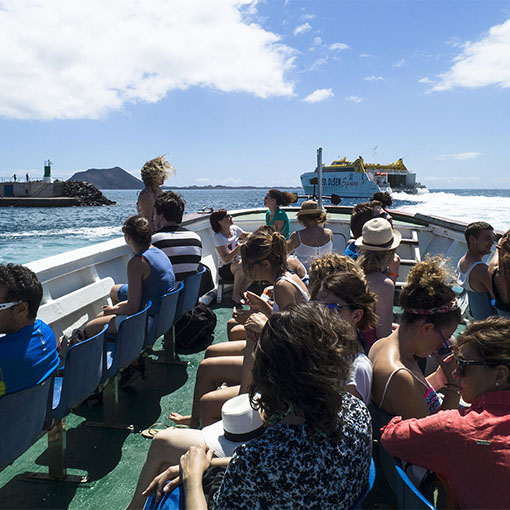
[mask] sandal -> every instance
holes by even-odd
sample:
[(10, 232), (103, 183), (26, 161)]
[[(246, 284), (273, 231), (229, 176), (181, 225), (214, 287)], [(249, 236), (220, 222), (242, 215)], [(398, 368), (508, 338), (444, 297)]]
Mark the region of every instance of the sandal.
[(152, 439), (161, 431), (172, 427), (167, 427), (165, 424), (161, 423), (155, 423), (154, 425), (149, 428), (142, 431), (141, 433), (142, 437), (150, 439)]

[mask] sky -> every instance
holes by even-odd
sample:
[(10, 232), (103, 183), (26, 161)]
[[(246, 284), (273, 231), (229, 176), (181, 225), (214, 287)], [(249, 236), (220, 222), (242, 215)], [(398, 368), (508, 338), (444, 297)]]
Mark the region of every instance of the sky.
[(0, 179), (29, 172), (32, 178), (42, 177), (44, 160), (53, 161), (53, 177), (64, 179), (81, 170), (119, 166), (137, 176), (145, 161), (164, 153), (177, 171), (165, 184), (178, 186), (214, 184), (276, 186), (299, 186), (299, 174), (315, 169), (317, 148), (322, 146), (324, 163), (346, 156), (350, 161), (361, 155), (366, 162), (391, 163), (402, 157), (407, 167), (429, 188), (510, 188), (510, 1), (491, 0), (372, 0), (142, 0), (0, 0)]

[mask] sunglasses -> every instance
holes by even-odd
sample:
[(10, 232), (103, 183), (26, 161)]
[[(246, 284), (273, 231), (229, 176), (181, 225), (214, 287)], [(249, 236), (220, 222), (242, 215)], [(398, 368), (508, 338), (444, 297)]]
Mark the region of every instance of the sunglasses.
[(353, 306), (349, 305), (345, 305), (337, 303), (325, 303), (317, 299), (313, 299), (310, 301), (317, 302), (321, 304), (322, 304), (330, 309), (337, 310), (351, 310)]
[(22, 301), (18, 301), (14, 302), (0, 303), (0, 310), (4, 310), (12, 307), (21, 303), (23, 302)]
[(465, 377), (465, 366), (497, 366), (500, 364), (506, 364), (502, 360), (500, 363), (497, 359), (490, 362), (483, 360), (466, 360), (462, 358), (456, 357), (456, 371), (459, 377)]
[(452, 353), (452, 349), (451, 347), (448, 343), (440, 329), (434, 323), (434, 326), (436, 330), (439, 334), (442, 340), (443, 344), (443, 346), (439, 348), (435, 353), (441, 356)]

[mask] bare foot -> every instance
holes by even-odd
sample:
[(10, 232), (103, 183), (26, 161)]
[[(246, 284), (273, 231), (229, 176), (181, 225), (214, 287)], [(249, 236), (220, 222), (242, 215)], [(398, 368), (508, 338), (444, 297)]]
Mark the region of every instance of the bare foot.
[(184, 416), (178, 413), (174, 412), (172, 412), (172, 413), (168, 415), (168, 418), (173, 421), (178, 425), (187, 425), (189, 426), (191, 422), (191, 415), (186, 415)]

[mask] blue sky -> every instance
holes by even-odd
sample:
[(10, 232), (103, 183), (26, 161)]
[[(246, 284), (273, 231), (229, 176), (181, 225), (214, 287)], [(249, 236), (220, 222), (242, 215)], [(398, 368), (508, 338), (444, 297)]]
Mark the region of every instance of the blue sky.
[(118, 165), (138, 176), (143, 162), (164, 152), (178, 171), (166, 184), (299, 185), (299, 174), (314, 169), (317, 147), (322, 146), (326, 164), (338, 156), (353, 159), (362, 154), (366, 162), (388, 163), (401, 158), (430, 188), (510, 188), (510, 1), (469, 1), (175, 0), (93, 0), (68, 2), (61, 0), (0, 0), (0, 178), (29, 171), (34, 178), (42, 174), (43, 160), (52, 159), (54, 177), (66, 178), (76, 171)]

